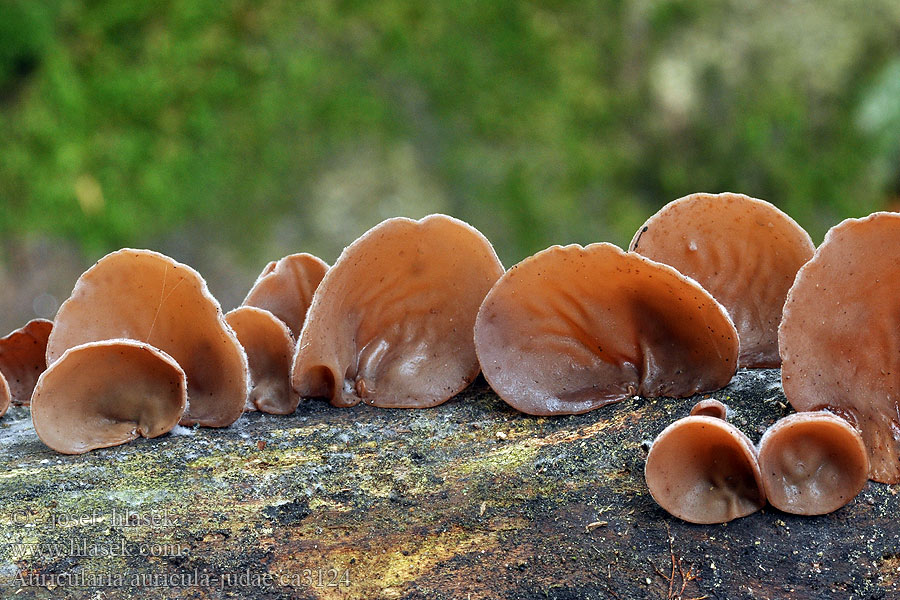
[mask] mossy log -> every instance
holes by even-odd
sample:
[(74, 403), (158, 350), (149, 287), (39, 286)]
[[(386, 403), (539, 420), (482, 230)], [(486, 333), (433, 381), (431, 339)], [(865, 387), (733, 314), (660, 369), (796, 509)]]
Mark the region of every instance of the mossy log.
[[(812, 598), (893, 598), (900, 594), (900, 537), (898, 488), (870, 482), (851, 504), (825, 517), (796, 517), (770, 508), (724, 525), (694, 526), (671, 517), (656, 505), (644, 485), (643, 466), (649, 441), (674, 419), (687, 415), (695, 399), (633, 399), (579, 416), (540, 419), (511, 411), (481, 380), (445, 405), (425, 410), (337, 409), (321, 401), (304, 401), (292, 417), (248, 413), (230, 428), (191, 430), (77, 456), (62, 456), (43, 446), (32, 431), (27, 408), (14, 408), (0, 423), (0, 447), (4, 469), (0, 475), (0, 596), (19, 598), (212, 598), (440, 599)], [(780, 387), (778, 370), (740, 371), (729, 387), (712, 395), (735, 410), (732, 422), (756, 441), (764, 428), (789, 411)]]

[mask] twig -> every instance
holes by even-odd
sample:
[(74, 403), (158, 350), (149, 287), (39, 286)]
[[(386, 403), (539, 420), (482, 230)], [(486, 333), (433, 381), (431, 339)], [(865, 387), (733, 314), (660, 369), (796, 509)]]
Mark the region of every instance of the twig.
[(674, 540), (669, 527), (666, 523), (667, 536), (669, 547), (669, 551), (671, 562), (671, 572), (668, 576), (660, 570), (652, 560), (648, 559), (655, 573), (662, 579), (668, 583), (668, 592), (666, 596), (666, 600), (704, 600), (708, 598), (708, 595), (690, 597), (690, 598), (685, 597), (686, 590), (690, 582), (700, 581), (698, 574), (694, 572), (694, 567), (692, 564), (685, 572), (682, 559), (676, 556), (674, 548)]

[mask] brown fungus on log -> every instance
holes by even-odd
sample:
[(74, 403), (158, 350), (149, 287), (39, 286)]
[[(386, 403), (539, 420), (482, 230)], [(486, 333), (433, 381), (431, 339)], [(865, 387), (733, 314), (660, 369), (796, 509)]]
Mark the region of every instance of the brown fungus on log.
[(844, 419), (824, 411), (812, 411), (792, 414), (779, 420), (766, 431), (759, 443), (758, 458), (768, 501), (779, 510), (793, 514), (818, 515), (832, 512), (850, 502), (864, 487), (868, 478), (869, 465), (865, 446), (859, 432)]
[(243, 306), (252, 306), (264, 309), (275, 315), (287, 325), (295, 339), (299, 336), (314, 293), (328, 269), (328, 264), (311, 254), (299, 253), (286, 256), (275, 262), (270, 262), (257, 279), (243, 302)]
[(690, 416), (709, 416), (724, 420), (727, 420), (728, 407), (723, 403), (714, 399), (705, 399), (696, 403), (690, 412)]
[(826, 409), (845, 418), (860, 430), (867, 449), (870, 465), (869, 478), (884, 483), (900, 483), (900, 317), (900, 214), (881, 212), (862, 219), (848, 219), (831, 229), (811, 260), (800, 270), (788, 295), (779, 332), (780, 353), (783, 361), (782, 382), (785, 395), (797, 412)]
[(421, 408), (439, 405), (461, 391), (478, 375), (479, 367), (473, 343), (473, 327), (478, 308), (487, 292), (504, 270), (489, 241), (477, 229), (446, 215), (432, 215), (418, 221), (396, 217), (379, 224), (348, 246), (324, 277), (313, 298), (293, 363), (293, 386), (304, 397), (326, 397), (336, 406), (351, 406), (361, 401), (380, 407)]
[(131, 340), (120, 339), (87, 343), (70, 348), (42, 374), (35, 389), (31, 410), (34, 428), (39, 437), (47, 446), (61, 453), (78, 454), (94, 449), (118, 445), (140, 437), (156, 437), (169, 431), (178, 423), (186, 406), (187, 388), (185, 373), (171, 356), (147, 344)]
[(645, 478), (651, 495), (664, 510), (685, 521), (702, 524), (721, 523), (751, 514), (764, 506), (766, 498), (755, 449), (751, 441), (741, 432), (723, 420), (713, 416), (689, 416), (672, 423), (657, 436), (650, 448), (645, 465)]
[(808, 234), (790, 217), (768, 202), (733, 193), (713, 194), (698, 193), (670, 202), (646, 222), (637, 232), (630, 246), (630, 250), (671, 266), (697, 281), (725, 307), (736, 327), (740, 338), (740, 367), (779, 367), (777, 332), (786, 295), (799, 268), (811, 258), (815, 248)]
[(0, 373), (6, 378), (12, 403), (16, 405), (28, 405), (38, 378), (47, 367), (46, 356), (47, 341), (54, 325), (51, 321), (44, 319), (35, 319), (0, 339)]
[(160, 349), (172, 356), (186, 373), (188, 382), (188, 407), (181, 421), (183, 425), (222, 427), (230, 425), (242, 414), (248, 393), (249, 373), (247, 358), (234, 333), (225, 321), (219, 303), (210, 293), (203, 278), (193, 269), (159, 253), (146, 250), (124, 249), (105, 256), (79, 278), (70, 297), (59, 308), (47, 348), (48, 364), (53, 364), (68, 348), (88, 342), (124, 338), (138, 340)]
[(737, 332), (723, 308), (701, 287), (672, 268), (606, 243), (550, 247), (512, 267), (490, 291), (480, 309), (475, 332), (476, 348), (486, 379), (502, 399), (518, 410), (532, 415), (556, 415), (582, 413), (636, 394), (648, 397), (665, 396), (684, 397), (725, 387), (736, 370), (738, 347)]
[(225, 314), (226, 320), (235, 332), (247, 355), (250, 369), (251, 388), (246, 406), (246, 410), (258, 410), (272, 414), (291, 414), (298, 406), (299, 396), (292, 388), (290, 378), (291, 361), (294, 353), (294, 340), (287, 325), (267, 310), (249, 306), (241, 306)]
[(0, 372), (0, 416), (3, 416), (7, 411), (11, 402), (11, 396), (9, 386), (4, 376)]

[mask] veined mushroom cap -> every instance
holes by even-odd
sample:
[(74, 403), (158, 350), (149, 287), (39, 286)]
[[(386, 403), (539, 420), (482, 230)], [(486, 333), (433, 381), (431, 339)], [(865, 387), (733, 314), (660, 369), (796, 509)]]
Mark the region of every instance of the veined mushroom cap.
[(489, 292), (479, 312), (475, 330), (476, 347), (484, 375), (498, 395), (517, 410), (534, 415), (554, 415), (582, 413), (633, 395), (684, 397), (721, 388), (729, 382), (737, 367), (738, 337), (725, 309), (698, 284), (670, 267), (604, 242), (585, 246), (551, 246), (511, 268)]
[(814, 515), (830, 513), (850, 502), (864, 487), (868, 478), (869, 464), (864, 443), (858, 431), (844, 419), (824, 411), (794, 413), (779, 420), (764, 433), (759, 444), (758, 458), (768, 501), (779, 510), (793, 514)]
[(689, 416), (674, 422), (661, 432), (650, 447), (645, 466), (645, 477), (650, 493), (659, 505), (672, 515), (689, 522), (703, 524), (720, 523), (751, 514), (764, 506), (766, 498), (755, 449), (751, 441), (737, 429), (721, 419), (710, 416)]
[(848, 219), (831, 229), (811, 260), (800, 270), (788, 295), (779, 332), (780, 353), (783, 361), (782, 380), (785, 395), (797, 411), (826, 409), (846, 418), (860, 430), (868, 451), (870, 466), (869, 478), (884, 483), (900, 483), (900, 293), (900, 214), (881, 212), (862, 219)]
[(12, 332), (0, 340), (0, 371), (7, 381), (12, 404), (28, 405), (37, 380), (46, 367), (46, 345), (53, 326), (51, 321), (44, 319), (34, 319), (19, 329)]
[(277, 261), (269, 263), (257, 279), (244, 301), (243, 305), (265, 309), (286, 323), (295, 339), (299, 335), (315, 291), (328, 269), (328, 264), (311, 254), (299, 253), (286, 256)]
[(234, 333), (225, 322), (219, 303), (210, 293), (203, 278), (193, 269), (159, 253), (147, 250), (124, 249), (106, 255), (79, 278), (70, 297), (60, 307), (48, 342), (47, 358), (50, 365), (68, 349), (88, 342), (122, 338), (139, 340), (162, 350), (172, 356), (185, 371), (188, 381), (188, 408), (180, 422), (185, 425), (198, 424), (211, 427), (227, 427), (241, 415), (249, 389), (249, 370), (246, 356)]
[(740, 367), (779, 367), (777, 332), (786, 295), (799, 268), (812, 257), (815, 248), (808, 234), (789, 216), (768, 202), (733, 193), (714, 194), (698, 193), (670, 202), (648, 220), (635, 234), (629, 249), (671, 266), (697, 281), (725, 307), (736, 327), (740, 338)]
[(225, 314), (226, 320), (235, 332), (247, 355), (250, 369), (251, 389), (246, 406), (246, 410), (258, 410), (273, 414), (291, 414), (298, 407), (299, 395), (292, 389), (290, 375), (291, 363), (294, 351), (294, 340), (287, 325), (269, 311), (251, 306), (241, 306)]
[(70, 348), (41, 375), (34, 392), (31, 410), (34, 428), (40, 439), (51, 448), (64, 454), (80, 454), (93, 449), (119, 445), (141, 436), (152, 438), (170, 431), (178, 422), (185, 408), (187, 399), (187, 385), (184, 371), (171, 356), (147, 344), (133, 340), (118, 339), (88, 343)]
[(11, 396), (9, 387), (5, 377), (0, 372), (0, 416), (3, 416), (7, 411), (11, 402)]
[(487, 292), (504, 270), (489, 241), (478, 230), (459, 220), (443, 215), (431, 215), (418, 221), (395, 217), (379, 224), (348, 246), (324, 277), (315, 294), (301, 334), (293, 364), (293, 385), (302, 397), (327, 397), (336, 406), (352, 406), (361, 400), (375, 406), (395, 408), (423, 408), (439, 405), (463, 389), (478, 375), (479, 367), (473, 343), (473, 327), (478, 308)]

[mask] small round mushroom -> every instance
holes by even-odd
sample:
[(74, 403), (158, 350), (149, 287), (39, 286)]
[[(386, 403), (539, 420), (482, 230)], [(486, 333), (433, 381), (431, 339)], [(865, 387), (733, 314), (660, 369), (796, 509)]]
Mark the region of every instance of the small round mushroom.
[(34, 392), (31, 409), (34, 428), (40, 439), (51, 448), (64, 454), (79, 454), (94, 449), (118, 445), (142, 436), (150, 438), (159, 436), (171, 430), (178, 422), (186, 406), (187, 388), (185, 373), (171, 356), (147, 344), (131, 340), (108, 340), (71, 347), (41, 375)]
[(324, 277), (314, 295), (298, 345), (292, 368), (294, 388), (304, 397), (326, 397), (336, 406), (351, 406), (361, 401), (377, 406), (393, 408), (423, 408), (439, 405), (463, 389), (478, 375), (479, 367), (473, 343), (473, 327), (478, 308), (487, 292), (504, 270), (488, 240), (477, 229), (446, 215), (431, 215), (418, 221), (395, 217), (379, 224), (348, 246)]
[(287, 325), (267, 310), (249, 306), (241, 306), (225, 314), (226, 320), (235, 332), (247, 355), (250, 369), (251, 389), (246, 406), (247, 410), (258, 410), (272, 414), (291, 414), (298, 406), (299, 396), (292, 388), (290, 378), (291, 362), (294, 350), (294, 340)]
[(270, 262), (259, 276), (243, 302), (244, 306), (252, 306), (267, 310), (286, 323), (295, 339), (299, 336), (314, 293), (328, 269), (328, 264), (311, 254), (299, 253), (286, 256), (275, 262)]
[(881, 212), (862, 219), (849, 219), (832, 228), (812, 259), (800, 270), (788, 295), (779, 332), (780, 353), (783, 361), (782, 380), (785, 395), (797, 412), (826, 409), (847, 419), (860, 430), (867, 449), (870, 465), (869, 479), (886, 483), (900, 483), (900, 325), (900, 214)]
[(503, 400), (520, 411), (538, 416), (582, 413), (634, 395), (684, 397), (721, 388), (729, 382), (737, 367), (738, 336), (726, 312), (706, 290), (670, 267), (603, 242), (582, 247), (578, 245), (549, 247), (511, 268), (489, 292), (479, 312), (475, 330), (476, 349), (487, 381)]
[(811, 258), (815, 248), (808, 234), (790, 217), (768, 202), (733, 193), (713, 194), (697, 193), (670, 202), (646, 222), (635, 235), (629, 249), (654, 260), (670, 265), (698, 282), (725, 306), (737, 329), (740, 340), (739, 367), (779, 367), (777, 332), (786, 295), (799, 268)]
[(146, 250), (124, 249), (105, 256), (79, 278), (70, 297), (60, 307), (48, 342), (47, 358), (50, 365), (68, 349), (87, 342), (124, 338), (142, 341), (166, 352), (174, 358), (187, 374), (189, 406), (181, 420), (182, 425), (198, 424), (210, 427), (227, 427), (242, 414), (249, 389), (249, 370), (246, 356), (234, 333), (225, 321), (218, 301), (210, 294), (203, 278), (193, 269), (159, 253)]
[(696, 403), (690, 412), (690, 415), (695, 416), (709, 416), (724, 420), (727, 420), (727, 406), (721, 402), (715, 399), (705, 399)]
[(859, 432), (844, 419), (824, 411), (794, 413), (779, 420), (765, 432), (759, 443), (758, 459), (768, 501), (779, 510), (793, 514), (818, 515), (832, 512), (850, 502), (864, 487), (868, 478), (869, 465), (865, 446)]
[(685, 521), (701, 524), (722, 523), (751, 514), (764, 506), (766, 498), (755, 449), (751, 441), (741, 432), (723, 420), (713, 416), (689, 416), (674, 422), (661, 432), (651, 445), (645, 465), (645, 477), (650, 493), (658, 504), (669, 513)]
[(12, 332), (0, 340), (0, 372), (7, 380), (12, 403), (16, 405), (28, 405), (38, 377), (46, 368), (46, 349), (47, 341), (53, 326), (51, 321), (44, 319), (34, 319), (19, 329)]

